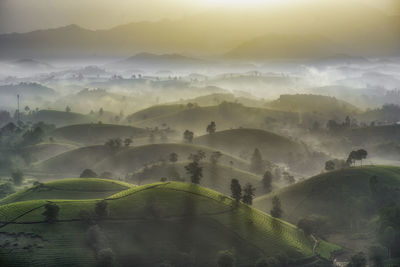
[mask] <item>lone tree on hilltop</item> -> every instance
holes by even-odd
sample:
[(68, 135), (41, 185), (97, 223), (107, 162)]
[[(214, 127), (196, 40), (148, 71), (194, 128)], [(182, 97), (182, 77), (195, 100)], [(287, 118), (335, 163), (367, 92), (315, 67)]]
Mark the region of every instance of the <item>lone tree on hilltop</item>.
[(360, 149), (356, 151), (351, 151), (346, 161), (349, 165), (354, 164), (355, 166), (355, 162), (358, 160), (360, 160), (361, 161), (361, 165), (362, 167), (362, 160), (367, 158), (368, 154), (368, 152), (367, 151), (363, 149)]
[(96, 174), (93, 170), (89, 169), (86, 169), (81, 173), (80, 178), (96, 178), (98, 177), (97, 172)]
[(236, 179), (232, 179), (231, 182), (231, 194), (232, 198), (234, 198), (238, 203), (241, 200), (242, 196), (242, 189), (240, 184), (238, 180)]
[(213, 120), (207, 127), (206, 131), (210, 134), (212, 134), (216, 132), (216, 124)]
[(45, 205), (45, 210), (42, 214), (44, 217), (45, 215), (45, 221), (49, 223), (53, 223), (57, 220), (59, 212), (59, 207), (54, 203), (49, 203)]
[(327, 171), (331, 171), (335, 169), (335, 165), (334, 161), (330, 160), (329, 160), (325, 162), (325, 170)]
[(252, 205), (253, 199), (253, 198), (255, 195), (255, 191), (256, 189), (249, 183), (247, 183), (243, 189), (243, 193), (244, 192), (242, 200), (243, 202), (244, 203), (248, 205)]
[(273, 177), (271, 172), (270, 171), (266, 171), (264, 174), (262, 181), (263, 185), (264, 188), (267, 193), (271, 192), (272, 190), (272, 181)]
[(275, 217), (276, 218), (281, 218), (283, 214), (283, 211), (281, 205), (280, 199), (276, 196), (274, 196), (272, 200), (272, 208), (270, 212), (271, 216)]
[(185, 142), (190, 143), (192, 143), (193, 142), (194, 134), (192, 131), (186, 130), (185, 131), (183, 135), (183, 138)]
[(255, 149), (251, 158), (251, 171), (252, 171), (256, 173), (261, 174), (263, 171), (263, 162), (261, 154), (258, 148), (255, 148)]

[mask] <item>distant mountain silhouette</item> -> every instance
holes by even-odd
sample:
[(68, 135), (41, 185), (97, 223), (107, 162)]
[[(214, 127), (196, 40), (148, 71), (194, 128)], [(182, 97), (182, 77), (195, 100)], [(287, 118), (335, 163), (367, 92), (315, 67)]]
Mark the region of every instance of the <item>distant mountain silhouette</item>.
[[(216, 10), (175, 20), (162, 20), (155, 22), (136, 22), (104, 30), (88, 30), (75, 25), (70, 25), (54, 29), (40, 30), (27, 33), (13, 33), (0, 35), (0, 59), (33, 58), (42, 60), (44, 58), (60, 58), (115, 57), (124, 58), (144, 51), (159, 54), (223, 55), (227, 54), (236, 58), (255, 58), (300, 57), (331, 56), (338, 53), (361, 56), (390, 56), (399, 53), (400, 42), (399, 25), (399, 16), (388, 16), (376, 9), (348, 1), (341, 3), (322, 1), (309, 8), (293, 4), (282, 10), (269, 9), (250, 15), (245, 12), (236, 13), (223, 10)], [(267, 33), (280, 33), (272, 35)]]
[(302, 59), (324, 57), (330, 56), (344, 50), (344, 47), (335, 43), (327, 38), (319, 35), (291, 35), (269, 34), (244, 43), (226, 54), (225, 57), (236, 59), (250, 59), (254, 60), (265, 59), (272, 59), (291, 58)]

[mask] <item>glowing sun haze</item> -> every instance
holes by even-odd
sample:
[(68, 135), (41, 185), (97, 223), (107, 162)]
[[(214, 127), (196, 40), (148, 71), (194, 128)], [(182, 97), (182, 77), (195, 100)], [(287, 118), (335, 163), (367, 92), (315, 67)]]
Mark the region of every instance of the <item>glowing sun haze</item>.
[(166, 18), (173, 19), (194, 15), (214, 9), (243, 11), (256, 10), (261, 13), (263, 8), (272, 9), (270, 8), (290, 6), (295, 4), (307, 6), (317, 3), (341, 3), (343, 4), (356, 2), (369, 5), (380, 9), (388, 14), (398, 14), (400, 9), (400, 0), (111, 0), (0, 0), (0, 33), (13, 32), (24, 32), (39, 29), (53, 28), (73, 24), (77, 24), (83, 27), (91, 29), (102, 29), (132, 22), (143, 21), (155, 21)]

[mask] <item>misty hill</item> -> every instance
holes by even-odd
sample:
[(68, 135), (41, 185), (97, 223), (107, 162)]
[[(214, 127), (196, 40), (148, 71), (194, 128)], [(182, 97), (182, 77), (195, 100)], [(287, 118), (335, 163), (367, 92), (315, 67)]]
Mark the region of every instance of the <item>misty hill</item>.
[(217, 129), (226, 129), (243, 127), (252, 128), (259, 128), (268, 125), (283, 123), (298, 123), (298, 118), (297, 114), (289, 112), (277, 111), (261, 108), (247, 107), (237, 103), (232, 103), (224, 102), (217, 106), (199, 107), (195, 106), (173, 112), (166, 112), (161, 115), (139, 121), (134, 121), (135, 125), (142, 127), (153, 127), (165, 124), (171, 128), (183, 130), (188, 129), (205, 133), (206, 128), (210, 121), (215, 121), (217, 125)]
[[(261, 176), (233, 167), (220, 164), (212, 164), (206, 160), (200, 164), (203, 168), (203, 176), (200, 183), (201, 185), (225, 194), (230, 195), (231, 193), (230, 189), (231, 179), (238, 179), (241, 185), (243, 186), (250, 182), (256, 189), (256, 195), (262, 195), (264, 192), (261, 180)], [(165, 178), (169, 181), (180, 181), (191, 182), (184, 167), (190, 162), (178, 162), (180, 163), (157, 164), (147, 167), (145, 167), (137, 171), (132, 174), (129, 181), (131, 181), (135, 184), (145, 184), (159, 182), (161, 178)]]
[[(134, 97), (122, 94), (110, 92), (106, 90), (102, 89), (88, 89), (86, 88), (74, 94), (70, 94), (62, 97), (58, 99), (54, 102), (54, 106), (59, 106), (64, 107), (68, 106), (74, 111), (79, 110), (79, 111), (88, 113), (92, 111), (94, 112), (93, 116), (98, 115), (101, 108), (118, 112), (115, 116), (119, 115), (118, 113), (122, 110), (133, 110), (139, 106), (144, 105), (140, 103), (142, 99), (138, 99)], [(98, 120), (104, 120), (100, 115)], [(110, 118), (107, 118), (108, 121)]]
[[(324, 173), (275, 192), (256, 199), (254, 206), (264, 211), (270, 211), (272, 204), (272, 197), (277, 196), (280, 198), (284, 212), (283, 218), (296, 225), (301, 218), (314, 216), (321, 219), (324, 223), (321, 227), (324, 235), (336, 233), (342, 233), (339, 243), (351, 247), (352, 242), (351, 235), (345, 233), (349, 232), (354, 233), (369, 231), (373, 231), (370, 234), (374, 237), (373, 227), (367, 227), (368, 224), (373, 224), (380, 207), (385, 203), (396, 202), (400, 201), (400, 196), (398, 192), (400, 185), (400, 168), (388, 166), (362, 166), (364, 167), (351, 168)], [(366, 247), (372, 241), (369, 236), (364, 239), (360, 238), (364, 244), (362, 247)], [(371, 185), (370, 178), (374, 176), (378, 177), (376, 185)]]
[(400, 125), (389, 125), (369, 127), (362, 127), (349, 130), (347, 136), (353, 144), (358, 145), (371, 145), (379, 143), (383, 143), (390, 142), (399, 143)]
[[(216, 150), (201, 146), (186, 144), (154, 144), (135, 147), (117, 149), (108, 147), (104, 145), (93, 146), (76, 149), (56, 156), (45, 161), (39, 163), (34, 166), (34, 171), (46, 172), (53, 174), (57, 174), (60, 176), (70, 175), (77, 176), (85, 169), (89, 168), (99, 173), (106, 171), (116, 174), (125, 174), (130, 173), (144, 166), (164, 160), (168, 159), (170, 153), (177, 153), (180, 161), (187, 161), (188, 156), (192, 153), (195, 153), (200, 150), (204, 151), (207, 157)], [(221, 157), (221, 164), (229, 165), (231, 160), (235, 167), (241, 169), (248, 170), (248, 163), (245, 161), (226, 154)]]
[(178, 104), (184, 104), (186, 105), (190, 103), (196, 104), (200, 106), (211, 106), (218, 105), (224, 102), (234, 102), (242, 104), (249, 107), (262, 107), (265, 105), (265, 101), (249, 96), (248, 97), (242, 96), (236, 96), (235, 94), (227, 93), (213, 93), (215, 94), (211, 94), (197, 97), (189, 99), (177, 101)]
[(20, 68), (28, 70), (38, 71), (39, 70), (44, 71), (48, 71), (54, 68), (54, 67), (47, 63), (32, 59), (28, 58), (24, 58), (26, 59), (20, 59), (15, 61), (10, 64), (14, 66), (15, 67)]
[(144, 53), (140, 53), (121, 61), (111, 64), (111, 65), (115, 67), (130, 68), (140, 68), (161, 69), (183, 69), (201, 67), (205, 65), (207, 62), (202, 60), (184, 56), (179, 54), (160, 54)]
[(79, 113), (62, 111), (52, 110), (39, 110), (23, 116), (23, 120), (35, 123), (38, 122), (43, 122), (47, 124), (52, 124), (56, 126), (61, 126), (75, 124), (87, 123), (92, 122), (92, 118), (88, 116)]
[(297, 94), (295, 95), (281, 95), (278, 99), (273, 101), (266, 104), (267, 107), (271, 109), (286, 111), (298, 112), (302, 114), (305, 113), (311, 113), (317, 116), (321, 116), (329, 119), (337, 117), (343, 120), (345, 116), (355, 114), (359, 112), (359, 109), (353, 105), (345, 101), (337, 99), (334, 97), (318, 95), (306, 94)]
[[(96, 259), (96, 251), (93, 246), (97, 249), (109, 248), (115, 256), (115, 261), (124, 266), (134, 263), (145, 267), (158, 265), (166, 261), (183, 266), (211, 266), (215, 264), (218, 251), (230, 249), (235, 250), (236, 266), (252, 266), (261, 257), (279, 256), (283, 252), (294, 265), (299, 261), (310, 264), (318, 261), (317, 254), (323, 251), (326, 258), (338, 247), (321, 241), (313, 254), (313, 241), (309, 239), (296, 227), (245, 205), (240, 204), (234, 209), (235, 203), (231, 198), (197, 185), (182, 183), (159, 183), (129, 189), (107, 198), (108, 214), (98, 221), (98, 226), (91, 226), (81, 219), (80, 212), (85, 210), (94, 217), (94, 209), (99, 200), (73, 201), (52, 200), (60, 209), (57, 221), (51, 225), (45, 223), (43, 213), (46, 200), (26, 201), (0, 206), (0, 220), (6, 223), (2, 225), (2, 234), (6, 237), (17, 232), (22, 234), (18, 235), (16, 244), (12, 250), (1, 250), (0, 255), (3, 264), (8, 265), (53, 266), (55, 261), (61, 264), (72, 266), (80, 265), (93, 266), (100, 264)], [(30, 245), (31, 254), (24, 251), (23, 244)], [(88, 245), (85, 241), (89, 235), (94, 237)], [(29, 226), (30, 235), (24, 234)], [(35, 227), (27, 225), (35, 221)], [(140, 246), (136, 245), (140, 239)]]
[(259, 149), (264, 159), (274, 162), (288, 162), (289, 154), (307, 154), (307, 148), (303, 145), (296, 142), (286, 137), (262, 130), (256, 129), (234, 129), (232, 130), (217, 131), (216, 133), (199, 136), (194, 139), (194, 143), (222, 150), (245, 158), (250, 159), (255, 148)]
[(226, 58), (237, 59), (254, 60), (277, 59), (307, 59), (333, 55), (343, 50), (344, 49), (327, 38), (319, 35), (290, 35), (270, 34), (245, 42), (229, 52), (225, 56)]
[(79, 143), (87, 145), (99, 144), (103, 144), (110, 139), (121, 138), (123, 141), (126, 137), (135, 140), (135, 138), (139, 138), (147, 136), (147, 131), (143, 129), (135, 127), (130, 126), (107, 124), (97, 124), (85, 124), (71, 125), (55, 129), (49, 134), (54, 138), (59, 139), (59, 138), (67, 140), (73, 142)]
[[(0, 87), (0, 96), (6, 98), (15, 97), (15, 103), (16, 99), (17, 93), (22, 97), (32, 100), (34, 99), (37, 100), (49, 99), (54, 97), (58, 94), (52, 89), (43, 85), (36, 83), (28, 83), (22, 82), (18, 84), (2, 85)], [(6, 101), (3, 102), (6, 103)]]
[(44, 160), (48, 159), (57, 155), (77, 148), (76, 146), (70, 144), (60, 143), (49, 143), (44, 142), (34, 145), (28, 146), (23, 148), (21, 152), (24, 153), (29, 153), (31, 157), (33, 162), (38, 161)]
[(128, 122), (132, 123), (133, 122), (142, 121), (144, 120), (156, 118), (167, 114), (174, 114), (174, 113), (182, 111), (188, 108), (189, 107), (180, 104), (178, 105), (156, 105), (136, 112), (130, 115), (126, 118)]
[(10, 195), (0, 200), (0, 205), (3, 205), (16, 202), (31, 200), (48, 199), (46, 200), (55, 199), (95, 199), (104, 198), (125, 190), (130, 188), (134, 185), (108, 179), (90, 178), (77, 178), (73, 179), (64, 179), (35, 185), (29, 188)]

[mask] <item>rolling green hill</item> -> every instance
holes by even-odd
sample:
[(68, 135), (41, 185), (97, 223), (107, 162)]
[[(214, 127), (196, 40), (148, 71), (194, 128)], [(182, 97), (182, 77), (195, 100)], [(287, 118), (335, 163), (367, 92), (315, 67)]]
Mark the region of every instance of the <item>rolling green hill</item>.
[[(218, 129), (227, 129), (243, 127), (252, 128), (258, 128), (279, 124), (289, 123), (293, 124), (298, 123), (299, 118), (297, 114), (291, 112), (271, 110), (263, 108), (246, 107), (238, 103), (232, 103), (224, 102), (217, 106), (199, 107), (186, 108), (174, 112), (159, 110), (160, 115), (148, 117), (139, 121), (131, 121), (141, 128), (159, 126), (164, 124), (175, 129), (182, 130), (189, 129), (193, 131), (197, 131), (202, 133), (206, 133), (206, 128), (211, 120), (215, 121)], [(151, 108), (146, 112), (150, 112)]]
[(128, 138), (146, 137), (146, 130), (134, 127), (129, 126), (106, 124), (80, 124), (78, 125), (71, 125), (60, 128), (55, 129), (50, 135), (57, 139), (60, 138), (70, 141), (78, 143), (82, 143), (87, 145), (94, 144), (103, 144), (109, 139), (115, 138), (119, 138), (123, 139)]
[[(180, 161), (186, 161), (188, 157), (191, 153), (195, 153), (200, 150), (204, 151), (208, 157), (214, 150), (202, 146), (187, 144), (153, 144), (142, 146), (116, 149), (112, 149), (102, 145), (80, 148), (64, 153), (35, 165), (33, 169), (38, 172), (45, 172), (51, 174), (74, 176), (78, 175), (85, 169), (89, 168), (99, 173), (107, 171), (117, 174), (118, 173), (125, 175), (143, 167), (146, 164), (154, 163), (163, 160), (167, 160), (170, 153), (177, 153)], [(231, 160), (236, 168), (248, 170), (248, 163), (245, 161), (223, 153), (220, 162), (228, 166)]]
[(306, 154), (307, 150), (305, 146), (295, 142), (288, 138), (267, 131), (255, 129), (234, 129), (232, 130), (218, 131), (218, 132), (201, 136), (194, 139), (194, 143), (223, 150), (232, 154), (244, 156), (250, 159), (255, 148), (259, 149), (265, 159), (274, 162), (288, 162), (289, 154)]
[[(386, 204), (400, 202), (400, 168), (391, 166), (362, 166), (364, 167), (351, 168), (324, 173), (278, 191), (255, 199), (254, 206), (264, 211), (270, 211), (273, 196), (278, 196), (281, 201), (284, 212), (283, 219), (296, 225), (302, 217), (313, 220), (315, 225), (314, 231), (323, 236), (329, 241), (348, 249), (340, 256), (349, 258), (353, 254), (359, 251), (368, 252), (368, 248), (376, 241), (377, 217), (380, 209)], [(376, 176), (376, 183), (370, 178)]]
[[(219, 164), (212, 164), (206, 161), (201, 163), (203, 170), (203, 176), (200, 183), (201, 185), (212, 189), (227, 195), (231, 195), (230, 183), (233, 178), (238, 179), (241, 185), (243, 186), (247, 183), (251, 183), (256, 189), (256, 195), (262, 195), (264, 191), (261, 180), (262, 177), (246, 171)], [(190, 177), (186, 172), (184, 167), (189, 163), (187, 162), (180, 162), (173, 164), (158, 164), (145, 168), (143, 168), (133, 173), (130, 179), (135, 184), (145, 184), (157, 182), (162, 178), (165, 178), (169, 181), (183, 181), (190, 182)]]
[[(400, 168), (391, 166), (364, 166), (334, 171), (321, 174), (278, 191), (255, 199), (255, 207), (268, 212), (271, 208), (271, 201), (273, 196), (278, 196), (282, 203), (285, 213), (283, 218), (293, 223), (297, 223), (299, 219), (308, 215), (316, 215), (327, 217), (332, 224), (339, 229), (356, 228), (356, 224), (360, 224), (374, 217), (377, 213), (376, 208), (375, 210), (377, 199), (382, 200), (388, 198), (393, 198), (393, 200), (400, 200), (400, 196), (394, 192), (400, 187)], [(371, 192), (370, 183), (370, 178), (375, 175), (378, 180), (376, 196)]]
[(0, 205), (30, 200), (47, 199), (93, 199), (104, 198), (132, 187), (132, 185), (118, 181), (108, 179), (90, 178), (76, 178), (74, 179), (64, 179), (37, 185), (10, 195), (0, 200)]
[(70, 144), (58, 143), (39, 143), (39, 144), (28, 146), (23, 148), (22, 151), (24, 153), (29, 153), (31, 156), (33, 161), (40, 161), (45, 160), (60, 154), (77, 148), (78, 147)]
[[(25, 201), (0, 206), (1, 237), (0, 259), (2, 266), (52, 266), (56, 264), (62, 266), (98, 266), (94, 250), (100, 251), (104, 248), (110, 248), (114, 254), (117, 264), (124, 266), (155, 266), (163, 262), (169, 262), (175, 266), (212, 266), (216, 264), (218, 250), (234, 250), (237, 266), (253, 266), (257, 259), (264, 256), (276, 256), (284, 253), (294, 262), (311, 260), (316, 257), (313, 251), (313, 242), (294, 226), (242, 204), (236, 206), (232, 199), (211, 190), (191, 184), (179, 183), (158, 183), (129, 189), (107, 198), (108, 215), (102, 219), (96, 218), (97, 226), (90, 226), (80, 219), (79, 213), (83, 210), (93, 211), (97, 200), (79, 200), (73, 201), (57, 200), (51, 201), (60, 208), (57, 220), (54, 224), (45, 223), (43, 214), (46, 200)], [(338, 248), (322, 241), (315, 251), (332, 251)]]

